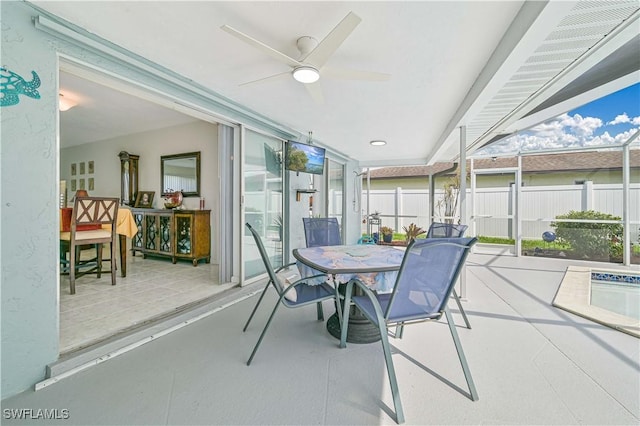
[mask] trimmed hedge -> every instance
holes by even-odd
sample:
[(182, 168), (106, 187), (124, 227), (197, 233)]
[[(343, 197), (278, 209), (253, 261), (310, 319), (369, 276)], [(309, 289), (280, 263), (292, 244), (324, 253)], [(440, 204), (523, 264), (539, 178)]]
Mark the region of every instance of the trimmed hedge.
[[(590, 258), (597, 257), (608, 257), (617, 258), (622, 257), (623, 249), (622, 243), (623, 231), (623, 224), (595, 223), (553, 222), (550, 224), (555, 230), (556, 235), (559, 241), (569, 244), (573, 252), (578, 255)], [(588, 210), (590, 211), (571, 211), (565, 215), (558, 215), (555, 219), (576, 219), (599, 220), (622, 220), (619, 217), (604, 213)]]

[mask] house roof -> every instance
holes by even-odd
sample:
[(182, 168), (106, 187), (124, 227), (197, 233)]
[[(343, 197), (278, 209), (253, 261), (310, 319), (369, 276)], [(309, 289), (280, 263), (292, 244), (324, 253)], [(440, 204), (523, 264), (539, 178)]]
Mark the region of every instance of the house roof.
[[(535, 155), (522, 156), (522, 171), (528, 173), (539, 173), (596, 170), (613, 170), (621, 168), (622, 152), (602, 151), (598, 152), (588, 152), (553, 154)], [(409, 166), (380, 168), (371, 170), (371, 179), (387, 179), (426, 176), (451, 168), (455, 163), (436, 163), (429, 166)], [(517, 167), (517, 157), (496, 157), (498, 158), (474, 159), (474, 169), (497, 169), (513, 167)], [(630, 167), (635, 168), (640, 168), (640, 150), (630, 150)], [(471, 161), (467, 161), (468, 168)]]

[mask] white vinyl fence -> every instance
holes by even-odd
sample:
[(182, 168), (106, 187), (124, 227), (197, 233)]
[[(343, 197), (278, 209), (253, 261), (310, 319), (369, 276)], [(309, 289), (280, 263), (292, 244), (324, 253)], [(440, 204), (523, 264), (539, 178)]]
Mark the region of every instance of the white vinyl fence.
[[(593, 210), (623, 218), (623, 192), (621, 184), (595, 184), (589, 181), (580, 185), (533, 186), (521, 188), (521, 200), (520, 215), (522, 222), (522, 234), (524, 239), (541, 239), (542, 233), (552, 229), (550, 225), (556, 216), (566, 214), (571, 210), (578, 211)], [(472, 225), (471, 216), (474, 210), (472, 205), (475, 201), (475, 235), (498, 237), (513, 238), (513, 219), (507, 218), (515, 213), (515, 187), (502, 188), (476, 188), (475, 200), (472, 200), (470, 188), (467, 192), (467, 219), (460, 222)], [(397, 188), (396, 190), (370, 190), (370, 213), (378, 211), (382, 220), (382, 225), (391, 227), (397, 232), (403, 232), (402, 227), (412, 223), (427, 229), (430, 223), (429, 214), (429, 191)], [(631, 226), (630, 233), (632, 242), (639, 242), (640, 214), (640, 184), (630, 184), (630, 200), (629, 207)], [(442, 197), (443, 190), (436, 190), (435, 199), (436, 205)], [(437, 205), (435, 209), (436, 221), (441, 221)], [(366, 192), (364, 192), (362, 205), (366, 206)], [(363, 233), (367, 226), (363, 224)]]

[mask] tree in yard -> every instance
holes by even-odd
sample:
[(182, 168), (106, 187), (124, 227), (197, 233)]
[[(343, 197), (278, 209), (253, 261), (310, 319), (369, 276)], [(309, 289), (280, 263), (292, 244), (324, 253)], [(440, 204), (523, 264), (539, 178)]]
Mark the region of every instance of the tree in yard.
[(455, 223), (453, 218), (457, 212), (460, 189), (460, 177), (459, 172), (453, 176), (449, 177), (443, 186), (443, 190), (444, 192), (442, 198), (435, 203), (438, 210), (439, 215), (445, 217), (444, 222), (447, 223)]

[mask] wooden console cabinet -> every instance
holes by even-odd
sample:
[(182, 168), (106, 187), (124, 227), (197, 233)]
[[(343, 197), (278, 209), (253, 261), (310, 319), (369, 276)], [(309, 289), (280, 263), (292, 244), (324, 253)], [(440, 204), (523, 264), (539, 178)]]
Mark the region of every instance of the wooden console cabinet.
[(144, 257), (149, 255), (170, 257), (174, 264), (180, 259), (187, 259), (192, 261), (193, 265), (197, 266), (199, 260), (204, 259), (206, 263), (210, 262), (211, 255), (210, 246), (210, 210), (176, 210), (132, 208), (132, 213), (139, 232), (132, 238), (132, 250), (134, 257), (136, 252), (142, 252)]

